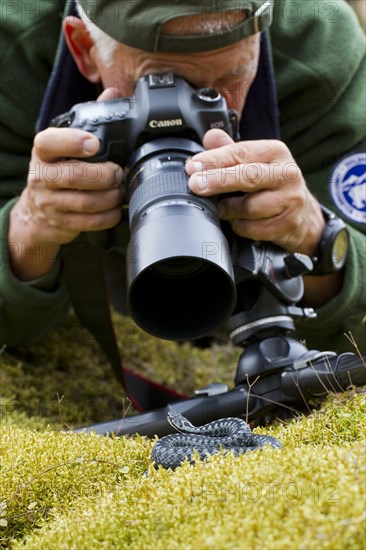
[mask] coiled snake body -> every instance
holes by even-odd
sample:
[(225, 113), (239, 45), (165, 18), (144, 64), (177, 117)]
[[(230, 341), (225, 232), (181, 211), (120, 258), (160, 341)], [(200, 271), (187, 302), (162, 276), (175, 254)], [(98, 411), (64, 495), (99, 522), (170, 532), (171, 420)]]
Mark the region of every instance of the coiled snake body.
[(168, 416), (168, 421), (180, 433), (167, 435), (158, 440), (154, 445), (151, 457), (156, 467), (160, 465), (166, 468), (176, 469), (187, 457), (190, 463), (194, 463), (192, 456), (195, 449), (202, 460), (208, 455), (218, 453), (222, 450), (230, 450), (236, 455), (242, 454), (250, 450), (257, 450), (267, 445), (277, 448), (281, 447), (279, 440), (272, 436), (253, 434), (250, 428), (242, 419), (230, 417), (217, 420), (200, 427), (196, 427), (178, 412), (169, 411)]

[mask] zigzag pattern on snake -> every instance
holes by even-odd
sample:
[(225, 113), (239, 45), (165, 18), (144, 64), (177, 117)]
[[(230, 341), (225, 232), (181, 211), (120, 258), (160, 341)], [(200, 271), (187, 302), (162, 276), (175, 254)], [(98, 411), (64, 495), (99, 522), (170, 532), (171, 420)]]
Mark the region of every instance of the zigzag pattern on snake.
[(160, 465), (165, 468), (176, 469), (187, 457), (190, 463), (194, 463), (192, 456), (195, 449), (202, 460), (208, 455), (218, 453), (222, 450), (230, 450), (236, 455), (242, 454), (250, 450), (257, 450), (267, 445), (277, 448), (281, 447), (279, 440), (272, 436), (253, 434), (247, 423), (242, 419), (230, 417), (217, 420), (199, 427), (196, 427), (178, 412), (168, 411), (168, 422), (180, 433), (167, 435), (158, 440), (154, 445), (151, 457), (156, 467)]

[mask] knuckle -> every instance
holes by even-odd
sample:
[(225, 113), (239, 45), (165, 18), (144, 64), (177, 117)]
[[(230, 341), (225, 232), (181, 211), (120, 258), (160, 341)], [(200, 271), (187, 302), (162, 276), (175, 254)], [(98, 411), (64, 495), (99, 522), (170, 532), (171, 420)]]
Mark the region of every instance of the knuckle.
[(249, 151), (248, 146), (243, 142), (239, 142), (230, 146), (231, 148), (231, 153), (234, 164), (244, 164), (246, 160), (247, 158), (248, 160)]
[(272, 157), (285, 158), (289, 158), (289, 156), (292, 160), (292, 156), (290, 151), (288, 147), (283, 141), (277, 140), (271, 139), (273, 140), (267, 140), (266, 143), (266, 147)]
[(60, 228), (62, 229), (63, 224), (60, 224), (60, 221), (57, 216), (52, 216), (54, 217), (48, 217), (47, 222), (48, 226), (51, 228), (56, 229), (56, 228), (60, 229)]
[(94, 212), (97, 206), (95, 203), (94, 197), (89, 194), (90, 193), (84, 192), (80, 192), (75, 195), (75, 203), (74, 201), (76, 211), (81, 212)]
[(299, 209), (293, 209), (291, 215), (285, 217), (282, 227), (282, 228), (283, 233), (286, 233), (294, 237), (298, 232), (300, 227), (302, 227), (303, 223), (303, 222)]
[(283, 141), (279, 140), (271, 140), (270, 143), (273, 148), (273, 151), (276, 152), (276, 151), (280, 152), (284, 154), (290, 154), (289, 148), (288, 147)]
[(296, 203), (299, 210), (304, 208), (307, 201), (305, 190), (301, 190), (296, 196)]
[(242, 174), (247, 184), (250, 184), (251, 186), (255, 186), (260, 183), (261, 183), (264, 177), (262, 170), (260, 165), (256, 163), (248, 163), (242, 165)]
[(32, 211), (39, 214), (46, 211), (53, 203), (52, 199), (52, 195), (49, 193), (43, 192), (45, 193), (35, 193), (30, 195), (30, 200), (32, 207)]
[(294, 160), (293, 162), (288, 162), (283, 165), (282, 170), (282, 178), (284, 183), (285, 183), (291, 184), (300, 183), (302, 179), (302, 175), (301, 171), (299, 167)]
[(305, 190), (297, 188), (292, 187), (290, 191), (284, 195), (284, 200), (286, 203), (288, 208), (291, 208), (292, 216), (296, 218), (301, 216), (306, 204), (307, 199)]
[(49, 129), (46, 129), (36, 134), (36, 135), (33, 142), (33, 150), (34, 152), (41, 151), (47, 148), (47, 144), (49, 144)]

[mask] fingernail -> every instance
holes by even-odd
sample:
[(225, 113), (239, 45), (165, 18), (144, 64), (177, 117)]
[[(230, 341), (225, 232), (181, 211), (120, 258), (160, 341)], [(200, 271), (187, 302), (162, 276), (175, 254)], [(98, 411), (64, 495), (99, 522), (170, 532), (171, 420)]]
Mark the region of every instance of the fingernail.
[(87, 138), (84, 142), (83, 144), (84, 152), (89, 154), (96, 153), (99, 148), (99, 142), (94, 138)]
[(206, 170), (205, 165), (201, 162), (197, 161), (193, 161), (192, 164), (196, 172), (202, 172)]
[(192, 158), (188, 158), (186, 162), (186, 168), (187, 172), (191, 175), (196, 172), (201, 172), (205, 170), (204, 164), (202, 162), (196, 161), (192, 161)]

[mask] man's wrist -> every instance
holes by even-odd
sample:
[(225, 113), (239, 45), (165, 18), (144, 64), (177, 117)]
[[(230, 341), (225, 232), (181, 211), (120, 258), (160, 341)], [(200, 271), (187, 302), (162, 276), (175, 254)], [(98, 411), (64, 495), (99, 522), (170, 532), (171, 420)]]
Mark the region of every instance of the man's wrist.
[(61, 270), (61, 258), (59, 253), (50, 271), (44, 275), (35, 279), (29, 281), (23, 282), (27, 285), (39, 290), (48, 291), (52, 291), (56, 289), (58, 285), (58, 282)]
[(27, 282), (37, 279), (46, 275), (52, 270), (58, 257), (60, 247), (57, 243), (47, 242), (37, 238), (33, 233), (29, 222), (22, 220), (17, 209), (17, 203), (10, 212), (9, 221), (8, 237), (7, 241), (10, 267), (15, 277), (22, 281)]

